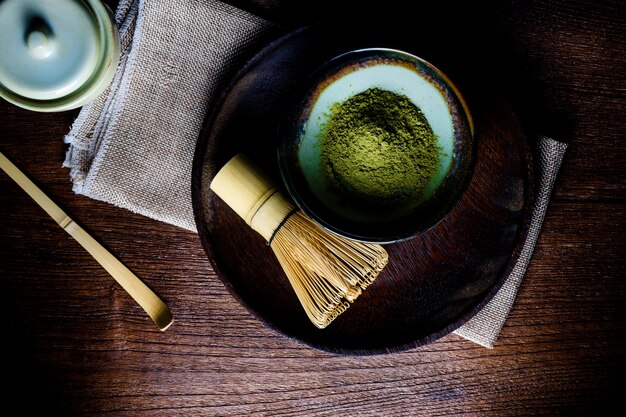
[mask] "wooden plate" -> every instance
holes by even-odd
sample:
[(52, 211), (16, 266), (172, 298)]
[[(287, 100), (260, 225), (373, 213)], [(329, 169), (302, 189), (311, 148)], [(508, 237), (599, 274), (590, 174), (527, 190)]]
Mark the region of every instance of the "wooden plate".
[[(475, 170), (470, 184), (457, 205), (442, 222), (414, 239), (386, 246), (390, 257), (389, 265), (378, 278), (349, 309), (324, 330), (317, 329), (309, 321), (268, 245), (209, 190), (209, 183), (216, 172), (232, 155), (244, 151), (278, 179), (275, 138), (280, 116), (291, 95), (316, 66), (338, 53), (366, 46), (395, 46), (391, 45), (367, 45), (345, 38), (338, 42), (337, 37), (319, 29), (305, 28), (272, 42), (246, 63), (234, 78), (207, 119), (199, 140), (195, 156), (192, 187), (194, 210), (200, 238), (217, 274), (232, 293), (250, 312), (284, 335), (320, 349), (339, 353), (368, 354), (397, 351), (428, 343), (451, 332), (472, 317), (497, 291), (516, 260), (526, 233), (533, 193), (531, 152), (528, 141), (511, 110), (499, 96), (470, 77), (453, 78), (467, 99), (475, 120), (478, 146)], [(419, 56), (420, 50), (407, 50)]]

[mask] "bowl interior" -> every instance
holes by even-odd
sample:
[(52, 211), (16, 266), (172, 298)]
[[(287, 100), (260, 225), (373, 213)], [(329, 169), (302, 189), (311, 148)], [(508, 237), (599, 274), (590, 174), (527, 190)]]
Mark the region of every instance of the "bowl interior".
[[(406, 239), (433, 226), (454, 206), (470, 176), (474, 150), (473, 130), (471, 117), (458, 91), (442, 73), (430, 64), (410, 54), (390, 49), (362, 49), (337, 56), (323, 65), (311, 75), (293, 109), (288, 112), (280, 135), (279, 158), (282, 177), (293, 199), (311, 217), (330, 230), (357, 240), (376, 242), (386, 242)], [(372, 202), (367, 204), (331, 184), (328, 176), (324, 172), (321, 141), (334, 106), (370, 89), (379, 89), (405, 97), (422, 112), (436, 138), (437, 156), (436, 167), (424, 185), (411, 184), (404, 193), (411, 196), (410, 200)]]

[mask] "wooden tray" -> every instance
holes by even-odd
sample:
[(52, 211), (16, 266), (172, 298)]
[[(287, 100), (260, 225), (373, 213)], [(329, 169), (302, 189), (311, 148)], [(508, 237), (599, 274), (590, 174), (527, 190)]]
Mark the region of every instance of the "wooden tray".
[[(324, 330), (317, 329), (309, 321), (268, 245), (209, 190), (209, 183), (216, 172), (232, 155), (244, 151), (278, 179), (275, 138), (283, 107), (292, 100), (291, 95), (317, 65), (338, 53), (365, 46), (378, 46), (342, 38), (342, 42), (321, 29), (307, 28), (292, 33), (269, 44), (244, 65), (227, 88), (214, 110), (208, 117), (199, 139), (195, 156), (192, 187), (194, 208), (200, 238), (217, 274), (232, 293), (250, 312), (283, 334), (317, 348), (338, 353), (369, 354), (402, 350), (430, 342), (451, 332), (472, 317), (497, 291), (513, 265), (526, 233), (533, 193), (532, 162), (529, 144), (510, 108), (498, 95), (469, 77), (452, 77), (466, 97), (475, 120), (478, 146), (475, 170), (468, 188), (455, 208), (441, 223), (414, 239), (386, 246), (390, 257), (389, 265), (370, 288), (343, 314)], [(421, 51), (408, 50), (419, 56)], [(453, 71), (450, 65), (444, 72)]]

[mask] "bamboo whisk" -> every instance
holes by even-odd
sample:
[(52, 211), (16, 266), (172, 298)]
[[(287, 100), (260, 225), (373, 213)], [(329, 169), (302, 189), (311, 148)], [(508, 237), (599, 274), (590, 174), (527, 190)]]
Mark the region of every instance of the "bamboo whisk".
[(239, 154), (233, 158), (219, 171), (210, 184), (210, 188), (256, 231), (262, 235), (269, 244), (286, 274), (299, 300), (311, 321), (319, 328), (324, 328), (349, 307), (352, 302), (372, 283), (388, 262), (387, 252), (380, 245), (356, 242), (326, 231), (301, 212), (286, 198), (266, 176), (243, 155)]

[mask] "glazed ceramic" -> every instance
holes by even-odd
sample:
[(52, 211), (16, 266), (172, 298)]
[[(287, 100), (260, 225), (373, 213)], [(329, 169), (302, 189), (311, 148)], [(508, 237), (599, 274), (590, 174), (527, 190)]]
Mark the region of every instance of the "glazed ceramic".
[[(431, 227), (442, 219), (455, 204), (470, 177), (474, 152), (473, 123), (470, 113), (460, 93), (442, 72), (429, 63), (413, 55), (398, 50), (378, 48), (352, 51), (334, 58), (320, 67), (310, 78), (302, 99), (288, 115), (280, 136), (279, 155), (281, 171), (285, 184), (296, 203), (311, 217), (330, 230), (354, 239), (373, 242), (389, 242), (409, 238)], [(424, 114), (436, 137), (439, 156), (437, 167), (426, 186), (410, 190), (418, 196), (412, 203), (394, 207), (360, 203), (333, 188), (322, 171), (320, 142), (332, 107), (370, 88), (377, 88), (405, 96)]]
[(82, 106), (96, 97), (107, 87), (112, 79), (119, 61), (120, 49), (119, 35), (109, 9), (98, 0), (3, 0), (0, 6), (0, 96), (12, 103), (30, 110), (49, 112), (66, 110)]

